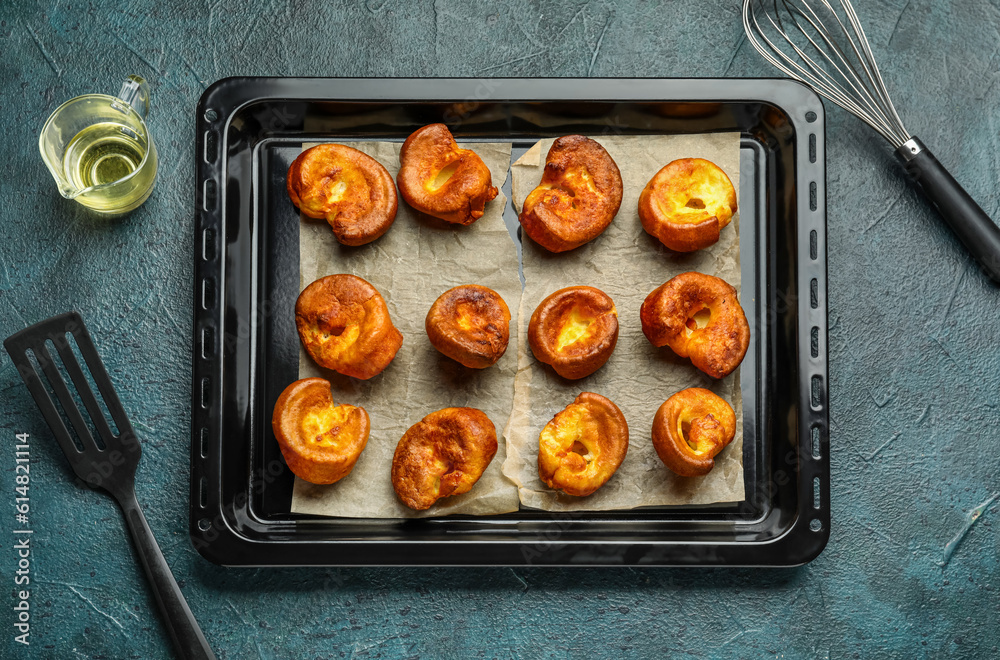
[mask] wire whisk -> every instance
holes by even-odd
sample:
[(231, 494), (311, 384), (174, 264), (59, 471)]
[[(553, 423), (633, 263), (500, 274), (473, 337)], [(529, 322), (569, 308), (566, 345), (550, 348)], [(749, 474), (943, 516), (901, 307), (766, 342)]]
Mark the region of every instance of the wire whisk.
[(810, 86), (823, 96), (864, 121), (893, 145), (908, 171), (986, 272), (996, 281), (1000, 281), (1000, 230), (987, 215), (934, 157), (922, 142), (907, 131), (891, 99), (862, 25), (850, 0), (743, 0), (743, 23), (749, 43), (769, 62), (787, 75)]

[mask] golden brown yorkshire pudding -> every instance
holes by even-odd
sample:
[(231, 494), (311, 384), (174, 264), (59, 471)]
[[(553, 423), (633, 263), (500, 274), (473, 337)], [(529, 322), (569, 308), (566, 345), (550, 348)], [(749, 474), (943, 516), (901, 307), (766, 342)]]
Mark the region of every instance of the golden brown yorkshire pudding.
[(405, 505), (415, 510), (425, 510), (441, 498), (468, 492), (474, 486), (494, 457), (498, 447), (495, 426), (482, 411), (472, 408), (446, 408), (430, 414), (408, 429), (397, 445), (392, 462), (391, 479), (396, 494)]
[(721, 230), (728, 225), (737, 209), (737, 200), (734, 187), (724, 171), (709, 161), (697, 158), (688, 158), (674, 161), (663, 167), (647, 184), (640, 196), (638, 210), (642, 225), (646, 232), (660, 240), (669, 249), (681, 252), (690, 252), (715, 244), (719, 239)]
[(321, 144), (302, 152), (289, 167), (286, 184), (290, 199), (301, 212), (312, 218), (326, 219), (339, 243), (354, 246), (370, 243), (387, 232), (395, 218), (398, 204), (395, 186), (390, 174), (380, 163), (362, 152), (347, 146), (335, 144)]
[(648, 295), (640, 309), (642, 331), (655, 347), (667, 345), (680, 357), (689, 357), (693, 365), (714, 378), (722, 378), (733, 372), (742, 361), (749, 347), (750, 329), (743, 310), (739, 303), (735, 288), (720, 278), (696, 272), (687, 272), (676, 276)]
[(605, 230), (619, 210), (623, 193), (622, 177), (616, 163), (598, 142), (580, 135), (570, 135), (556, 139), (549, 150), (540, 184), (525, 199), (519, 218), (520, 224), (531, 239), (551, 252), (561, 252), (573, 249), (595, 238)]
[(312, 359), (321, 366), (355, 378), (368, 379), (383, 371), (392, 360), (402, 344), (402, 335), (393, 325), (384, 299), (372, 285), (361, 278), (348, 274), (339, 274), (324, 277), (307, 286), (299, 295), (296, 305), (296, 324), (301, 342)]
[(574, 496), (588, 496), (606, 483), (622, 463), (628, 450), (628, 426), (619, 408), (608, 399), (595, 393), (583, 392), (568, 406), (557, 414), (543, 429), (539, 438), (538, 466), (540, 479), (548, 486)]
[(329, 382), (320, 378), (308, 378), (291, 383), (279, 396), (273, 412), (272, 428), (286, 462), (295, 475), (313, 484), (331, 484), (347, 476), (353, 468), (366, 445), (369, 435), (369, 417), (363, 408), (344, 404), (338, 405), (334, 403)]
[(533, 354), (539, 361), (551, 365), (559, 376), (569, 379), (580, 379), (593, 373), (607, 362), (616, 346), (619, 329), (617, 311), (611, 297), (598, 289), (586, 286), (575, 286), (556, 291), (541, 302), (531, 316), (528, 328), (528, 341)]
[(708, 390), (700, 388), (688, 388), (676, 393), (660, 406), (654, 418), (652, 433), (652, 441), (657, 453), (666, 466), (678, 475), (688, 477), (707, 475), (714, 467), (714, 457), (734, 439), (736, 427), (736, 416), (731, 406), (724, 400)]
[(397, 178), (400, 193), (405, 201), (416, 210), (455, 224), (468, 225), (483, 216), (485, 204), (497, 196), (498, 190), (492, 183), (489, 169), (478, 155), (470, 150), (460, 148), (448, 128), (442, 123), (422, 127), (411, 134), (403, 144), (400, 154), (401, 165)]
[(448, 290), (435, 301), (428, 313), (425, 322), (426, 331), (431, 344), (443, 354), (467, 367), (481, 369), (494, 365), (506, 351), (509, 339), (510, 310), (501, 296), (493, 290), (480, 285), (462, 285)]

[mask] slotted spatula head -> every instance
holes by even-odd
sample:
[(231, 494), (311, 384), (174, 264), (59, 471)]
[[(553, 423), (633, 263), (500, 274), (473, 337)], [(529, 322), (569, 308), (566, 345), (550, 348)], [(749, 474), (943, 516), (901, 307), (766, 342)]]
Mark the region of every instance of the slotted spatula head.
[[(113, 495), (119, 504), (178, 656), (185, 660), (216, 660), (212, 650), (193, 615), (157, 544), (135, 497), (134, 478), (141, 451), (138, 440), (80, 315), (72, 311), (36, 324), (6, 339), (4, 345), (28, 389), (78, 477), (93, 487), (101, 487)], [(86, 424), (85, 413), (92, 424)]]
[[(4, 345), (19, 373), (78, 477), (93, 487), (101, 487), (115, 495), (133, 490), (135, 470), (141, 454), (140, 445), (105, 368), (80, 315), (75, 312), (68, 312), (31, 326), (7, 338)], [(73, 350), (74, 341), (79, 352)]]

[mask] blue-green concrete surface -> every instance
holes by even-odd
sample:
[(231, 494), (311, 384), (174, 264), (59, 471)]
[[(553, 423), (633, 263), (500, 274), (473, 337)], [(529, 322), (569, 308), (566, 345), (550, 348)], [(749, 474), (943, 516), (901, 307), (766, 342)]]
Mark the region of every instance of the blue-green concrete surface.
[[(371, 0), (364, 2), (188, 0), (147, 4), (101, 0), (1, 1), (0, 25), (0, 337), (71, 307), (83, 312), (144, 445), (137, 492), (168, 562), (220, 658), (597, 658), (719, 657), (836, 658), (1000, 657), (1000, 514), (995, 500), (970, 527), (970, 512), (1000, 492), (1000, 291), (986, 280), (901, 172), (889, 150), (865, 125), (828, 104), (830, 382), (832, 421), (832, 538), (820, 558), (802, 568), (785, 570), (303, 569), (221, 569), (199, 557), (187, 537), (194, 174), (194, 108), (205, 87), (225, 76), (760, 76), (774, 73), (743, 39), (737, 0), (494, 2)], [(64, 459), (5, 354), (0, 363), (0, 656), (12, 658), (170, 658), (169, 642), (113, 500), (74, 484)], [(1000, 214), (1000, 7), (995, 0), (866, 0), (857, 3), (890, 89), (911, 131), (925, 141), (994, 217)], [(99, 219), (59, 196), (35, 146), (42, 123), (62, 101), (85, 92), (114, 93), (129, 72), (146, 76), (153, 88), (151, 123), (161, 158), (157, 189), (144, 207), (119, 222)], [(14, 434), (31, 435), (31, 646), (15, 643)], [(946, 545), (968, 528), (945, 566)]]

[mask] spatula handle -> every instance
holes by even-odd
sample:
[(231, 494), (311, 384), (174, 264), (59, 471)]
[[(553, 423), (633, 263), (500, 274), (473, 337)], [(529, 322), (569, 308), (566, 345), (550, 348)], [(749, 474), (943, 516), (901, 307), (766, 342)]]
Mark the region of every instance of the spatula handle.
[(896, 151), (904, 163), (907, 171), (937, 208), (948, 224), (983, 270), (996, 282), (1000, 282), (1000, 229), (918, 138), (912, 138)]
[(133, 493), (127, 493), (118, 498), (136, 549), (151, 586), (165, 625), (171, 637), (178, 657), (184, 660), (215, 660), (215, 656), (187, 603), (163, 556)]

